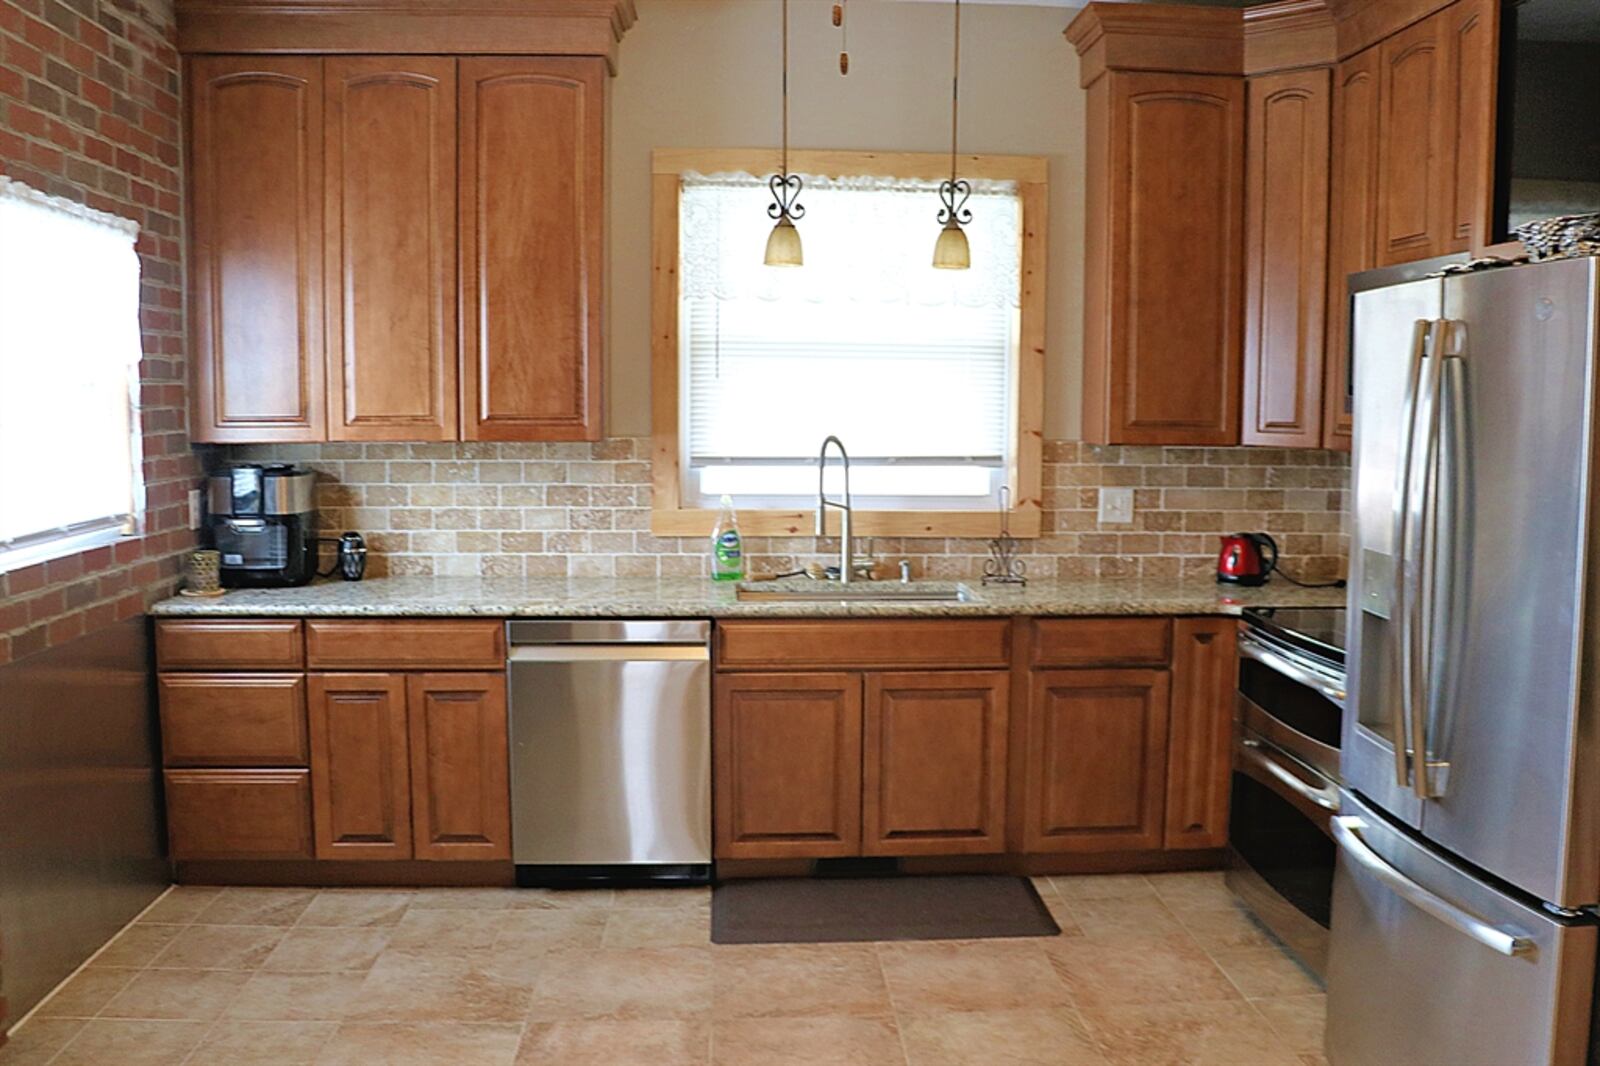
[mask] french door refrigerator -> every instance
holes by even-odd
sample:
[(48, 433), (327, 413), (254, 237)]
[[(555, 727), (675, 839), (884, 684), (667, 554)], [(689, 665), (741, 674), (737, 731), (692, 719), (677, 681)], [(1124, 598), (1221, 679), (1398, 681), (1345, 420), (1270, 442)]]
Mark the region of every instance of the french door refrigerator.
[(1358, 278), (1353, 304), (1355, 434), (1348, 646), (1348, 705), (1342, 740), (1343, 808), (1332, 824), (1339, 851), (1332, 911), (1326, 1049), (1333, 1066), (1534, 1066), (1590, 1062), (1600, 878), (1600, 519), (1596, 512), (1597, 376), (1600, 258), (1577, 258), (1383, 284), (1371, 275)]

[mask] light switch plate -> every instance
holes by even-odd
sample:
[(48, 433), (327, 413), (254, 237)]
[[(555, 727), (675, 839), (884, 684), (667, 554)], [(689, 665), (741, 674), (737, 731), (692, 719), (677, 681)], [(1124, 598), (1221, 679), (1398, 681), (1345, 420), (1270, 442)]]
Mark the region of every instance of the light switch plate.
[(1134, 519), (1134, 490), (1130, 488), (1101, 488), (1099, 492), (1098, 520), (1100, 524), (1131, 524)]
[(187, 497), (188, 517), (188, 522), (190, 530), (199, 530), (202, 525), (202, 498), (200, 489), (193, 489), (188, 491)]

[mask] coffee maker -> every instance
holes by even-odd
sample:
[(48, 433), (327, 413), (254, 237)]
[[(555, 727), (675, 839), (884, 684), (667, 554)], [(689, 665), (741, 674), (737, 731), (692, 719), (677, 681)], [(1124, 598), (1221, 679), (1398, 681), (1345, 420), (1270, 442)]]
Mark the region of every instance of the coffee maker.
[(240, 464), (209, 478), (208, 493), (210, 538), (220, 555), (221, 584), (229, 588), (303, 586), (316, 574), (315, 472), (289, 465), (264, 465)]

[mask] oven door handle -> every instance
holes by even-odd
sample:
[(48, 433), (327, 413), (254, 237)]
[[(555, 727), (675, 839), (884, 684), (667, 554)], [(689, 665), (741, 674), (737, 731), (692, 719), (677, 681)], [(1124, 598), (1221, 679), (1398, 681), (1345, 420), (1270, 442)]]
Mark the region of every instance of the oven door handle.
[(1312, 689), (1342, 708), (1345, 706), (1346, 690), (1344, 686), (1298, 663), (1245, 633), (1238, 641), (1237, 646), (1240, 655), (1253, 660), (1295, 681)]
[(1240, 740), (1240, 755), (1255, 766), (1308, 802), (1331, 813), (1337, 813), (1340, 808), (1337, 792), (1331, 787), (1320, 788), (1301, 779), (1269, 754), (1263, 742), (1249, 737)]
[(1367, 825), (1360, 816), (1340, 815), (1330, 821), (1335, 842), (1349, 858), (1386, 886), (1400, 898), (1435, 918), (1447, 926), (1501, 955), (1516, 957), (1532, 954), (1537, 950), (1537, 944), (1531, 938), (1491, 925), (1413, 881), (1387, 862), (1367, 844), (1359, 832)]

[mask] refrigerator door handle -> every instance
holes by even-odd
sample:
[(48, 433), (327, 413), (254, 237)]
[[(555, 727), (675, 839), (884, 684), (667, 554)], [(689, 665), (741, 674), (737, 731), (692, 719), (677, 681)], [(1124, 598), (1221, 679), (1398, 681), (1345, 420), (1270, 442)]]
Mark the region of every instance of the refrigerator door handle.
[(1362, 817), (1354, 815), (1337, 815), (1330, 820), (1335, 841), (1345, 854), (1402, 899), (1451, 928), (1499, 954), (1510, 957), (1529, 956), (1537, 951), (1534, 939), (1489, 924), (1442, 898), (1408, 878), (1388, 863), (1364, 841), (1359, 832), (1367, 825)]
[(1399, 708), (1392, 718), (1392, 739), (1397, 787), (1403, 790), (1410, 787), (1407, 734), (1411, 717), (1412, 669), (1407, 599), (1407, 584), (1410, 531), (1410, 507), (1416, 435), (1416, 418), (1419, 406), (1423, 362), (1435, 327), (1432, 321), (1420, 319), (1415, 322), (1408, 364), (1407, 386), (1404, 404), (1404, 429), (1396, 470), (1394, 533), (1393, 591), (1388, 632), (1391, 664), (1398, 667)]
[(1415, 532), (1415, 545), (1408, 536), (1402, 555), (1407, 595), (1405, 606), (1405, 706), (1412, 748), (1411, 779), (1413, 794), (1424, 800), (1432, 795), (1428, 771), (1427, 718), (1433, 690), (1432, 653), (1435, 630), (1435, 581), (1437, 565), (1437, 532), (1442, 368), (1445, 360), (1444, 344), (1449, 332), (1449, 322), (1438, 319), (1430, 324), (1420, 392), (1417, 401), (1419, 420), (1425, 426), (1419, 448), (1414, 438), (1410, 451), (1420, 451), (1420, 471), (1411, 475), (1411, 495), (1406, 502), (1408, 532)]

